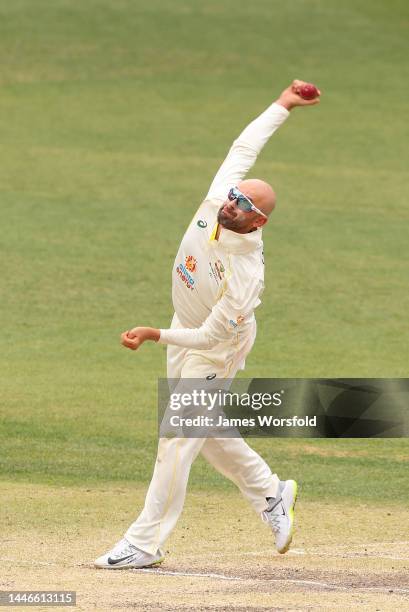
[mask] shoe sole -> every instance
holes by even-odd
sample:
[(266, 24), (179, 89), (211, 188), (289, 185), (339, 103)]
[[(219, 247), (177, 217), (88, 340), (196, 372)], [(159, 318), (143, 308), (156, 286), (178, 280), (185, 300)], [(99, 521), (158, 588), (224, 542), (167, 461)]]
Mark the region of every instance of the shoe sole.
[(293, 490), (293, 499), (290, 507), (288, 513), (290, 520), (290, 526), (289, 535), (286, 543), (284, 547), (280, 549), (277, 549), (280, 554), (285, 554), (289, 550), (292, 540), (294, 532), (295, 505), (296, 505), (298, 490), (298, 486), (296, 481), (291, 481)]
[(98, 569), (118, 570), (133, 569), (142, 569), (159, 565), (164, 561), (165, 557), (163, 557), (152, 563), (146, 565), (140, 566), (130, 564), (128, 565), (98, 565), (94, 564), (94, 566)]

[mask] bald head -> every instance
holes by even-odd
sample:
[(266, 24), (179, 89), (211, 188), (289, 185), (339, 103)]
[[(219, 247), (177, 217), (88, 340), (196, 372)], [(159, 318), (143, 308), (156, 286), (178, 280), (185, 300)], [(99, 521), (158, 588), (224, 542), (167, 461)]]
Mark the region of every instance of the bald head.
[(274, 209), (276, 199), (275, 194), (271, 186), (267, 183), (259, 179), (249, 179), (239, 182), (237, 186), (239, 191), (251, 201), (265, 216), (253, 210), (247, 211), (241, 209), (237, 205), (236, 200), (232, 200), (226, 199), (218, 213), (218, 223), (227, 229), (235, 232), (244, 234), (254, 231), (263, 226), (267, 222), (267, 218)]
[(240, 182), (237, 186), (242, 193), (250, 198), (254, 205), (258, 208), (268, 217), (275, 207), (276, 199), (275, 193), (270, 185), (265, 181), (258, 179), (248, 179)]

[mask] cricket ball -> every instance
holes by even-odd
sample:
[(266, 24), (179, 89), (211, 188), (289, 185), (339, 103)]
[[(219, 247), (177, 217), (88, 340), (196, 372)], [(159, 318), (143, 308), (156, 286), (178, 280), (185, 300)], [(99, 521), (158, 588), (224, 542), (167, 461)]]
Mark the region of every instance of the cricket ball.
[(311, 100), (316, 98), (319, 94), (317, 87), (313, 84), (307, 83), (300, 88), (299, 94), (303, 99), (307, 100)]

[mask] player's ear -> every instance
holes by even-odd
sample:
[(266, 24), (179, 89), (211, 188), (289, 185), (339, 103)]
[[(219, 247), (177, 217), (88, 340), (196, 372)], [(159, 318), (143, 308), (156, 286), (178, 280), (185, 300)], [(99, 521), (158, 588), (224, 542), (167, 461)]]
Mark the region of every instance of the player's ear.
[(258, 215), (254, 222), (255, 227), (260, 227), (264, 226), (267, 222), (268, 220), (267, 218), (260, 215)]

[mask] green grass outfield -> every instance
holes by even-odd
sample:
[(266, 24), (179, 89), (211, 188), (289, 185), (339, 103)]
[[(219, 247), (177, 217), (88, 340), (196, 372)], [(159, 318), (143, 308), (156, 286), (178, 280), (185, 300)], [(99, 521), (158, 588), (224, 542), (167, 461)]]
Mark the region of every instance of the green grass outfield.
[[(266, 288), (258, 316), (258, 338), (245, 375), (263, 377), (408, 377), (408, 195), (406, 169), (408, 82), (404, 77), (408, 52), (408, 4), (402, 0), (290, 0), (257, 0), (243, 5), (234, 0), (154, 0), (134, 2), (130, 0), (0, 0), (0, 176), (2, 285), (0, 307), (2, 333), (0, 454), (2, 479), (70, 484), (122, 481), (148, 482), (153, 464), (156, 440), (156, 379), (165, 372), (165, 348), (147, 345), (136, 355), (119, 347), (119, 332), (136, 324), (167, 326), (171, 317), (170, 270), (181, 236), (230, 145), (242, 128), (269, 104), (294, 77), (316, 82), (324, 92), (319, 108), (297, 110), (267, 146), (252, 174), (272, 182), (278, 193), (279, 205), (265, 234)], [(365, 501), (378, 499), (386, 484), (393, 499), (403, 503), (409, 498), (406, 475), (409, 447), (407, 440), (337, 441), (257, 440), (253, 444), (282, 476), (300, 479), (306, 498), (351, 496)], [(200, 460), (192, 471), (192, 487), (230, 486)]]

